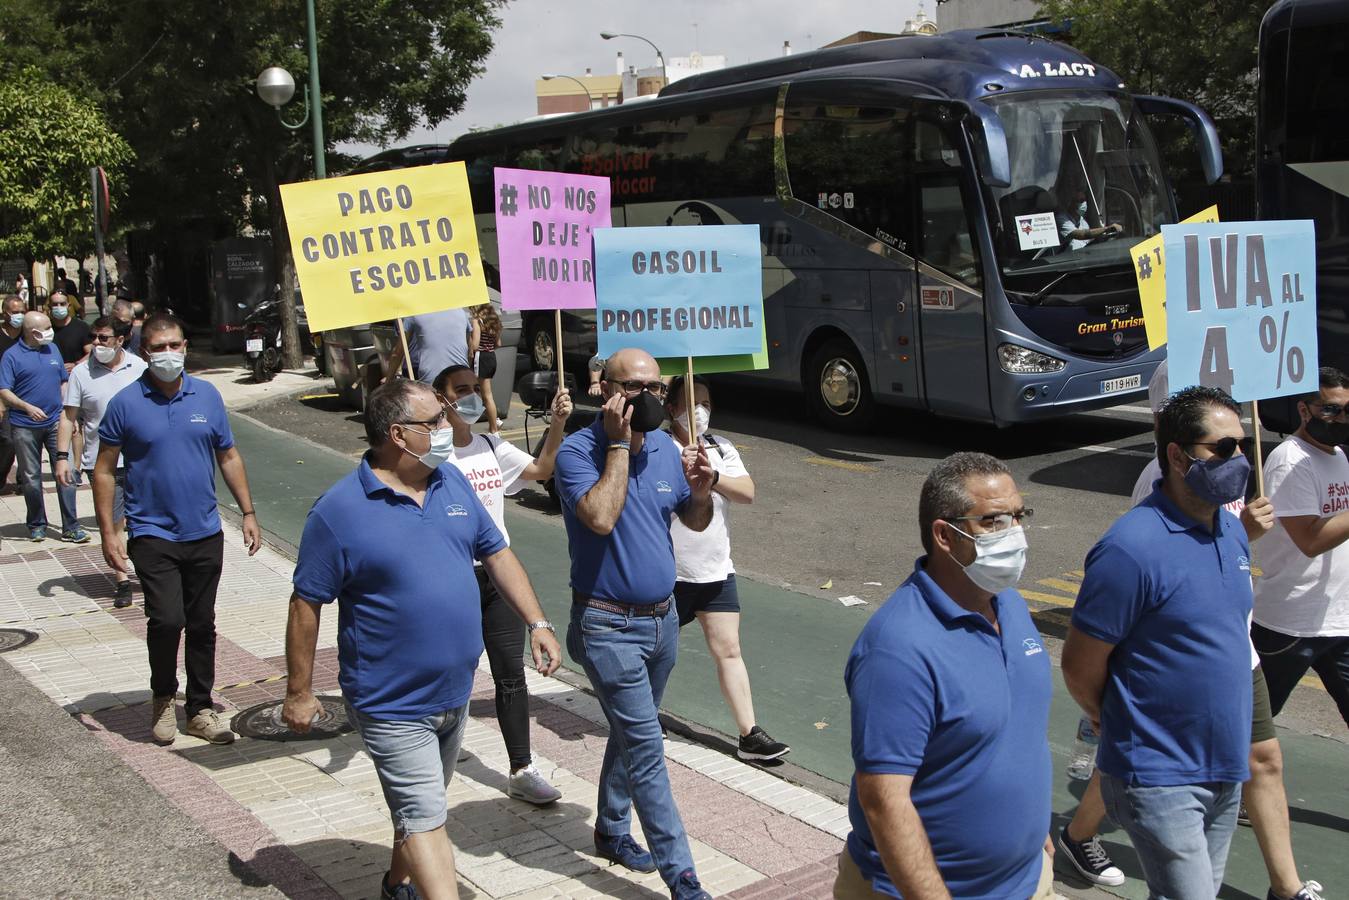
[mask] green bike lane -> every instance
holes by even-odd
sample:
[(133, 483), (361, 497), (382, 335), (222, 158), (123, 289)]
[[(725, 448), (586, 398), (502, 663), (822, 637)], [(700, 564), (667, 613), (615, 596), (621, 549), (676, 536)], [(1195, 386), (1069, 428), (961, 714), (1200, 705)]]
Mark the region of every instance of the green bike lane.
[[(857, 633), (877, 606), (847, 607), (743, 577), (738, 578), (742, 610), (742, 650), (750, 673), (758, 721), (776, 737), (791, 744), (790, 764), (835, 783), (835, 797), (843, 798), (851, 773), (848, 708), (842, 669)], [(1296, 851), (1302, 876), (1326, 883), (1334, 896), (1349, 882), (1349, 777), (1349, 744), (1280, 728)], [(236, 441), (246, 461), (254, 500), (264, 530), (285, 550), (298, 545), (306, 514), (315, 499), (356, 464), (354, 459), (234, 413), (232, 419)], [(507, 509), (512, 545), (528, 572), (548, 616), (564, 629), (570, 604), (568, 551), (560, 518), (520, 509)], [(722, 700), (713, 664), (699, 630), (690, 626), (681, 638), (679, 662), (665, 694), (663, 709), (701, 732), (734, 733), (734, 726)], [(1074, 807), (1082, 786), (1064, 776), (1078, 715), (1055, 664), (1050, 736), (1054, 765), (1056, 828)], [(1267, 877), (1251, 830), (1237, 829), (1222, 897), (1265, 897)], [(1126, 836), (1107, 825), (1103, 839), (1112, 856), (1131, 878), (1123, 887), (1108, 889), (1119, 896), (1143, 898), (1147, 893)], [(1100, 891), (1084, 891), (1085, 884), (1067, 878), (1058, 887), (1070, 895), (1099, 896)], [(410, 546), (408, 565), (433, 565), (435, 560)], [(232, 499), (220, 484), (221, 505), (234, 510)], [(1041, 624), (1051, 642), (1057, 626)], [(740, 534), (738, 540), (756, 540), (756, 535)]]

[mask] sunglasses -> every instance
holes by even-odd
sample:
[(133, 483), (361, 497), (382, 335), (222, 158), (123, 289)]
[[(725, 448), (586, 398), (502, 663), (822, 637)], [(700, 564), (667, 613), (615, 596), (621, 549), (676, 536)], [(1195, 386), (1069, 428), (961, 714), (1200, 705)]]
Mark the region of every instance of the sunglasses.
[(1340, 404), (1320, 403), (1315, 404), (1309, 404), (1309, 406), (1314, 406), (1313, 412), (1315, 416), (1324, 420), (1331, 420), (1343, 415), (1346, 411), (1346, 407)]
[(1253, 455), (1254, 441), (1252, 437), (1235, 438), (1231, 437), (1226, 437), (1214, 442), (1191, 442), (1191, 446), (1202, 446), (1210, 448), (1216, 457), (1226, 460), (1231, 458), (1239, 448), (1243, 455), (1249, 456)]

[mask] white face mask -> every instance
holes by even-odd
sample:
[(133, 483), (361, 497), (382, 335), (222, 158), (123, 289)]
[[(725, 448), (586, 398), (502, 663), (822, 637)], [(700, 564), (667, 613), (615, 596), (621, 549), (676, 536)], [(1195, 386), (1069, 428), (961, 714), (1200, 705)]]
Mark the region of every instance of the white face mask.
[(161, 381), (167, 383), (173, 382), (182, 375), (185, 359), (185, 353), (176, 351), (163, 351), (149, 354), (149, 367), (153, 375)]
[[(433, 470), (448, 461), (454, 452), (454, 437), (453, 428), (446, 427), (429, 432), (430, 445), (426, 453), (416, 457), (425, 467)], [(402, 450), (410, 455), (415, 455), (405, 446)]]
[(1002, 531), (970, 536), (953, 525), (951, 527), (975, 543), (976, 557), (973, 562), (962, 567), (970, 582), (994, 595), (1017, 585), (1025, 567), (1028, 547), (1023, 526), (1013, 526)]
[(39, 333), (38, 342), (40, 346), (45, 346), (51, 344), (54, 339), (54, 329), (49, 328)]
[(701, 405), (697, 405), (694, 410), (694, 421), (696, 436), (702, 436), (707, 432), (710, 422), (710, 409)]
[(1088, 208), (1088, 204), (1084, 201), (1078, 205), (1078, 213), (1079, 217), (1083, 218), (1086, 216)]
[(118, 353), (118, 348), (111, 346), (101, 345), (95, 345), (92, 352), (96, 360), (103, 365), (107, 365), (111, 363)]

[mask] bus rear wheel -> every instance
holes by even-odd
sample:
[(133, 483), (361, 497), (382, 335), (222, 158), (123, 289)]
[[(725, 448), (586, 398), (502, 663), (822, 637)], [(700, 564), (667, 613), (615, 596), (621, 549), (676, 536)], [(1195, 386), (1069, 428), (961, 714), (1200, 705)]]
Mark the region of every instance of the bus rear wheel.
[(853, 432), (866, 430), (874, 423), (875, 406), (870, 389), (866, 369), (856, 348), (846, 340), (836, 338), (825, 342), (811, 354), (803, 383), (808, 403), (817, 420), (830, 429)]

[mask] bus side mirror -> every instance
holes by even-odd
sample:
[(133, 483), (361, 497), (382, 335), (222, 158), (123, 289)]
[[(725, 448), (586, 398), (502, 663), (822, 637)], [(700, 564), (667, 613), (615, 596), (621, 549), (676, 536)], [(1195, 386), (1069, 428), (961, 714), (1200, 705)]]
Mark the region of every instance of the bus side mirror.
[(1193, 132), (1199, 148), (1204, 175), (1208, 184), (1215, 184), (1223, 174), (1223, 160), (1219, 138), (1215, 125), (1206, 112), (1196, 105), (1172, 98), (1147, 95), (1135, 95), (1134, 99), (1140, 112), (1148, 116), (1155, 115), (1181, 117)]
[(1000, 118), (994, 109), (980, 102), (968, 103), (968, 110), (980, 125), (974, 140), (977, 160), (983, 182), (992, 188), (1008, 188), (1011, 184), (1009, 151), (1005, 131)]

